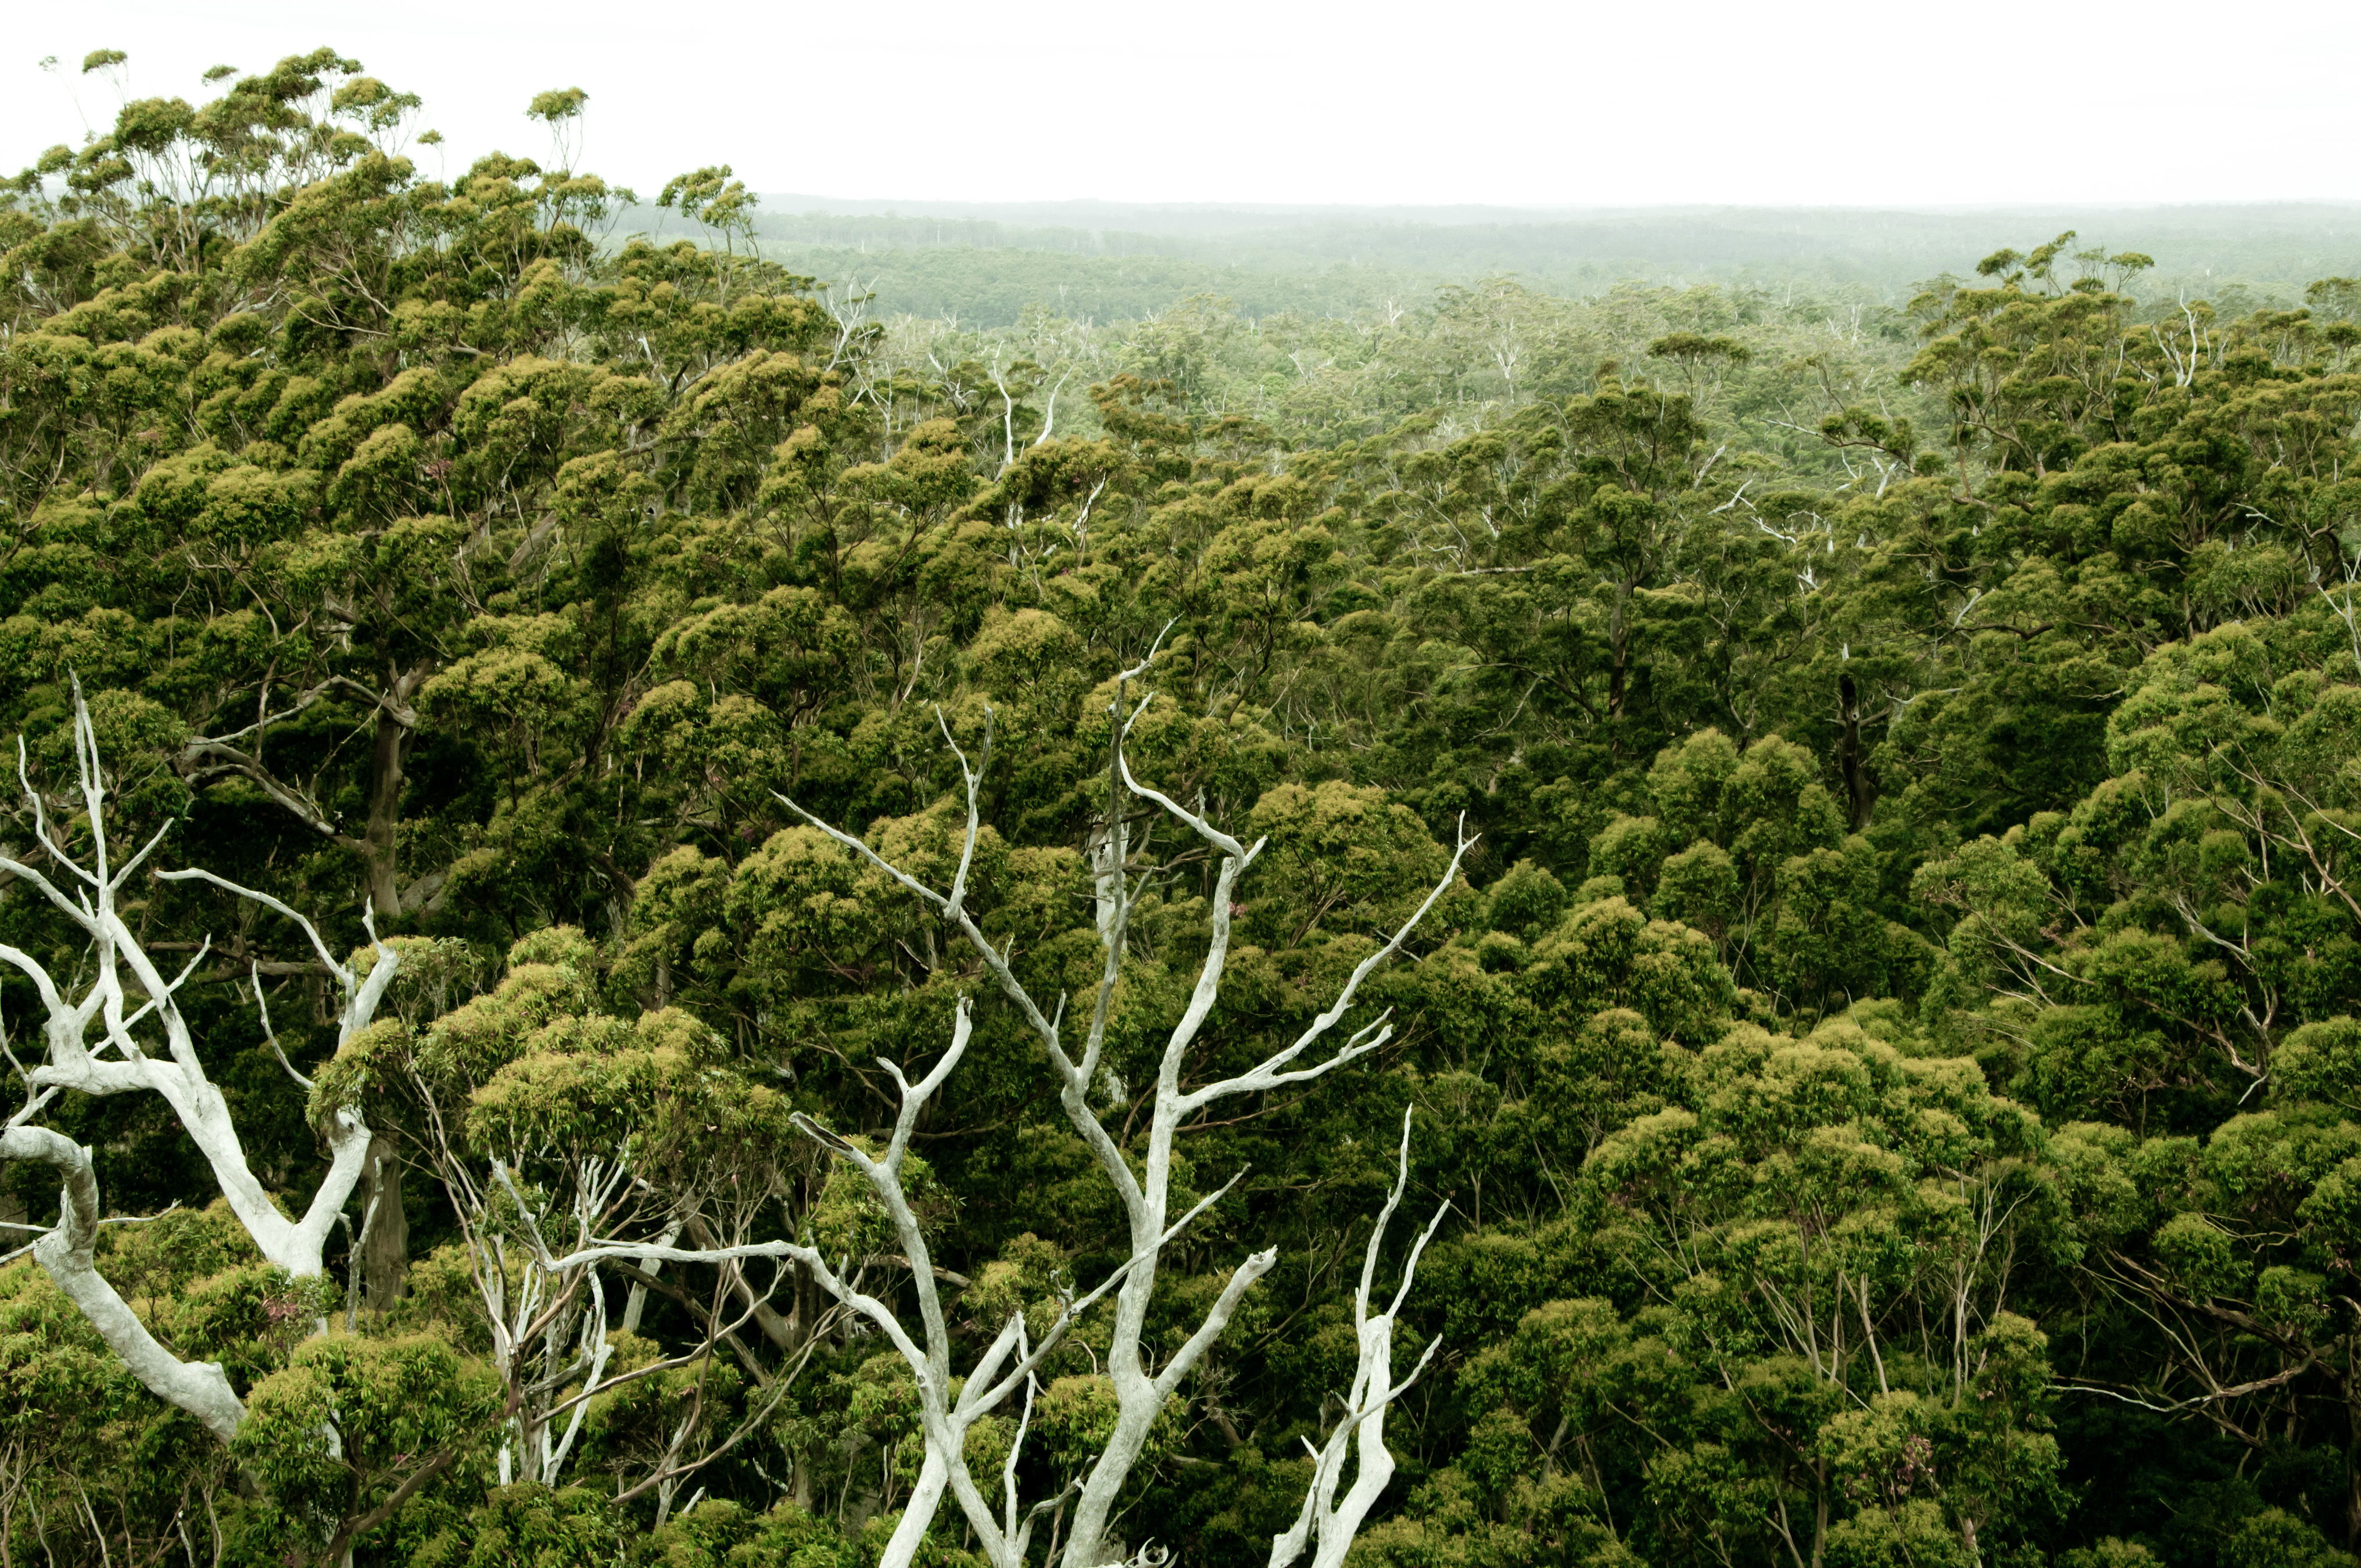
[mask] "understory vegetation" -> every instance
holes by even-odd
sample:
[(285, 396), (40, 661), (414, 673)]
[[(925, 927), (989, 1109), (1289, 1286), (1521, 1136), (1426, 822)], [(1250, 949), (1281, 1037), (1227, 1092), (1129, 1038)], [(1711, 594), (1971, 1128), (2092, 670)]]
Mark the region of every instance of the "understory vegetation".
[(1205, 296), (1117, 324), (1035, 311), (1005, 328), (872, 315), (855, 288), (763, 259), (747, 192), (720, 167), (671, 181), (657, 239), (622, 223), (647, 205), (569, 163), (578, 92), (533, 101), (554, 149), (429, 181), (412, 160), (422, 105), (325, 49), (186, 101), (133, 102), (105, 136), (48, 155), (0, 196), (0, 727), (24, 758), (1, 831), (0, 1563), (547, 1565), (1260, 1564), (1335, 1482), (1374, 1477), (1356, 1568), (2350, 1565), (2361, 1534), (2361, 281), (2323, 278), (2298, 309), (2138, 294), (2148, 256), (2032, 235), (1890, 306), (1835, 291), (1643, 288), (1567, 301), (1498, 279), (1342, 316), (1247, 316)]

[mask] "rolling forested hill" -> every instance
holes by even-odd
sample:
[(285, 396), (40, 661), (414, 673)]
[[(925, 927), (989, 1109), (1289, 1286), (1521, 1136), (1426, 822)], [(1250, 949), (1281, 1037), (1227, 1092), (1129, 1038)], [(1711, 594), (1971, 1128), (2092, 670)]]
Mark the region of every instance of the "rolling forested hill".
[(2361, 1541), (2361, 263), (2339, 210), (2025, 215), (999, 213), (772, 216), (721, 168), (628, 199), (592, 173), (496, 153), (433, 181), (407, 156), (419, 103), (326, 49), (187, 101), (131, 103), (107, 135), (50, 152), (0, 193), (0, 734), (18, 739), (0, 874), (0, 1563), (729, 1568), (1336, 1564), (1365, 1568), (2332, 1568)]

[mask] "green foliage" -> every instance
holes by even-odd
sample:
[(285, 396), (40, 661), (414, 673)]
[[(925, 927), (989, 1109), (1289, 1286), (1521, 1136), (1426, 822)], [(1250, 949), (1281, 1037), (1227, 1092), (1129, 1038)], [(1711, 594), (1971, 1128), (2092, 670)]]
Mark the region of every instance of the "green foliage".
[[(291, 1354), (283, 1369), (257, 1382), (247, 1396), (248, 1417), (230, 1448), (235, 1461), (264, 1488), (275, 1518), (256, 1529), (283, 1535), (288, 1550), (300, 1553), (339, 1542), (354, 1519), (383, 1514), (400, 1491), (420, 1497), (416, 1485), (456, 1465), (478, 1465), (500, 1410), (500, 1385), (488, 1367), (466, 1359), (442, 1337), (430, 1333), (378, 1338), (333, 1333), (307, 1340)], [(334, 1430), (335, 1444), (323, 1447), (323, 1431)]]
[[(1341, 1028), (1396, 1025), (1373, 1059), (1182, 1132), (1171, 1172), (1181, 1202), (1241, 1179), (1165, 1257), (1145, 1338), (1170, 1354), (1253, 1247), (1281, 1259), (1155, 1427), (1123, 1528), (1209, 1564), (1267, 1561), (1354, 1363), (1347, 1267), (1393, 1178), (1388, 1128), (1412, 1104), (1417, 1181), (1455, 1202), (1400, 1329), (1445, 1348), (1385, 1429), (1403, 1465), (1356, 1561), (1427, 1565), (2332, 1563), (2357, 1542), (2354, 1256), (2361, 1255), (2361, 648), (2352, 280), (2324, 279), (2298, 311), (2135, 299), (2148, 257), (2053, 239), (1837, 323), (1822, 299), (1631, 286), (1578, 302), (1493, 278), (1386, 317), (1246, 317), (1202, 296), (1114, 331), (1029, 311), (1000, 328), (878, 321), (763, 255), (766, 224), (726, 164), (681, 174), (646, 211), (574, 164), (579, 90), (533, 98), (553, 166), (498, 153), (431, 181), (402, 153), (419, 102), (322, 49), (189, 103), (148, 99), (0, 198), (0, 710), (60, 835), (88, 835), (71, 778), (69, 679), (89, 693), (113, 839), (266, 889), (366, 954), (362, 910), (402, 959), (379, 1021), (335, 1053), (313, 953), (203, 883), (140, 883), (141, 939), (194, 959), (182, 1001), (261, 1182), (310, 1190), (331, 1116), (358, 1107), (398, 1153), (401, 1290), (361, 1288), (367, 1256), (300, 1284), (262, 1265), (225, 1212), (167, 1113), (127, 1094), (58, 1111), (109, 1194), (98, 1267), (172, 1354), (220, 1364), (248, 1414), (226, 1448), (146, 1393), (30, 1260), (0, 1265), (0, 1555), (100, 1561), (861, 1565), (890, 1533), (919, 1475), (910, 1370), (791, 1266), (553, 1262), (602, 1239), (807, 1240), (899, 1306), (912, 1270), (870, 1189), (801, 1128), (873, 1151), (891, 1130), (888, 1061), (928, 1063), (964, 996), (974, 1035), (904, 1167), (955, 1335), (985, 1343), (1018, 1312), (1036, 1335), (1130, 1248), (1081, 1142), (1048, 1107), (1038, 1044), (928, 906), (788, 808), (785, 795), (939, 887), (960, 862), (959, 748), (991, 757), (965, 905), (1034, 992), (1089, 1007), (1114, 857), (1137, 895), (1090, 1109), (1133, 1158), (1163, 1037), (1190, 1004), (1214, 870), (1159, 816), (1110, 820), (1111, 706), (1126, 670), (1137, 775), (1260, 850), (1202, 1053), (1214, 1073), (1279, 1049), (1436, 882), (1461, 825), (1481, 843)], [(1019, 1489), (1055, 1496), (1109, 1430), (1104, 1307), (1042, 1365)], [(46, 908), (3, 896), (0, 941), (58, 963), (81, 949)], [(27, 1228), (56, 1212), (45, 1170), (9, 1166), (0, 1193)], [(1014, 1405), (971, 1434), (980, 1475), (1012, 1452)], [(947, 1512), (920, 1561), (967, 1562)]]

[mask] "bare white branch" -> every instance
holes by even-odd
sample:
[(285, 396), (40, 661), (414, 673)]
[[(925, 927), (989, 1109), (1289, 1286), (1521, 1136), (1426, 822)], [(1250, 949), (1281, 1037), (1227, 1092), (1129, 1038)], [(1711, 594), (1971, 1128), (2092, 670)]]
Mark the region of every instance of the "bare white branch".
[[(1384, 1015), (1356, 1029), (1333, 1054), (1306, 1067), (1295, 1064), (1346, 1016), (1365, 979), (1403, 949), (1413, 931), (1456, 879), (1475, 840), (1462, 829), (1444, 875), (1398, 929), (1356, 966), (1332, 1003), (1292, 1042), (1245, 1074), (1185, 1091), (1188, 1051), (1217, 1003), (1229, 950), (1233, 894), (1264, 845), (1248, 846), (1135, 778), (1124, 751), (1147, 701), (1127, 711), (1121, 684), (1113, 707), (1108, 810), (1113, 906), (1098, 923), (1105, 958), (1088, 1039), (1077, 1062), (1063, 1043), (1064, 1000), (1045, 1010), (965, 908), (966, 878), (979, 831), (982, 759), (973, 766), (941, 726), (960, 765), (968, 811), (962, 856), (949, 894), (933, 891), (857, 839), (781, 797), (792, 812), (928, 905), (961, 934), (1042, 1043), (1066, 1114), (1124, 1205), (1131, 1233), (1131, 1255), (1088, 1296), (1069, 1304), (1038, 1344), (1016, 1323), (1005, 1327), (968, 1375), (957, 1402), (950, 1398), (949, 1342), (924, 1240), (900, 1185), (900, 1162), (919, 1110), (939, 1091), (965, 1048), (970, 1025), (967, 1003), (959, 1004), (950, 1049), (915, 1084), (897, 1064), (881, 1062), (902, 1099), (884, 1158), (803, 1118), (804, 1130), (862, 1171), (895, 1225), (910, 1264), (921, 1329), (910, 1333), (875, 1299), (855, 1292), (810, 1249), (763, 1243), (741, 1255), (794, 1256), (838, 1299), (875, 1321), (908, 1362), (919, 1386), (927, 1460), (900, 1526), (880, 1560), (882, 1568), (906, 1568), (944, 1491), (956, 1497), (986, 1557), (999, 1568), (1020, 1568), (1030, 1520), (1048, 1506), (1062, 1509), (1065, 1494), (1020, 1517), (1011, 1470), (1004, 1473), (996, 1508), (967, 1472), (963, 1439), (973, 1420), (1033, 1387), (1036, 1369), (1082, 1310), (1112, 1293), (1115, 1318), (1103, 1364), (1115, 1393), (1116, 1421), (1080, 1486), (1061, 1562), (1097, 1563), (1118, 1496), (1139, 1460), (1156, 1416), (1224, 1331), (1248, 1290), (1276, 1265), (1275, 1251), (1258, 1251), (1239, 1263), (1194, 1331), (1152, 1375), (1144, 1345), (1164, 1246), (1222, 1194), (1199, 1201), (1176, 1223), (1169, 1219), (1174, 1136), (1184, 1122), (1217, 1100), (1309, 1081), (1380, 1047), (1391, 1035)], [(1150, 801), (1223, 854), (1214, 876), (1207, 948), (1187, 1002), (1164, 1044), (1143, 1151), (1120, 1147), (1089, 1101), (1124, 951), (1130, 899), (1122, 876), (1120, 824), (1126, 794)], [(1396, 1394), (1381, 1365), (1356, 1384), (1379, 1389), (1345, 1431), (1373, 1430), (1374, 1412)], [(724, 1253), (617, 1244), (609, 1255), (714, 1262)], [(1366, 1277), (1357, 1310), (1368, 1321)], [(1152, 663), (1153, 650), (1124, 682)]]
[(62, 1178), (59, 1223), (32, 1245), (34, 1256), (130, 1372), (157, 1397), (193, 1415), (225, 1442), (235, 1435), (246, 1413), (219, 1363), (182, 1363), (160, 1343), (94, 1266), (93, 1250), (99, 1224), (99, 1196), (89, 1151), (63, 1135), (47, 1128), (16, 1125), (0, 1132), (0, 1159), (40, 1161), (57, 1167)]
[[(1396, 1293), (1384, 1312), (1371, 1316), (1369, 1304), (1384, 1236), (1407, 1189), (1411, 1112), (1405, 1110), (1396, 1182), (1371, 1234), (1355, 1300), (1359, 1356), (1344, 1414), (1321, 1447), (1311, 1449), (1316, 1468), (1296, 1522), (1274, 1540), (1269, 1568), (1290, 1568), (1311, 1548), (1313, 1568), (1340, 1568), (1355, 1538), (1394, 1473), (1395, 1463), (1382, 1438), (1384, 1411), (1424, 1373), (1441, 1341), (1431, 1341), (1408, 1377), (1395, 1385), (1390, 1376), (1392, 1339), (1397, 1316), (1413, 1281), (1418, 1261), (1452, 1207), (1446, 1201), (1413, 1245)], [(1357, 1461), (1353, 1485), (1340, 1499), (1337, 1495), (1349, 1452)]]
[[(330, 1168), (302, 1218), (290, 1221), (248, 1166), (227, 1102), (204, 1069), (180, 996), (211, 950), (209, 939), (178, 973), (166, 977), (118, 906), (118, 895), (163, 841), (161, 830), (119, 866), (111, 864), (101, 760), (89, 707), (75, 683), (72, 740), (78, 786), (90, 831), (87, 866), (54, 836), (19, 738), (19, 773), (43, 850), (75, 883), (71, 897), (39, 871), (1, 856), (0, 868), (32, 883), (89, 937), (92, 961), (72, 996), (38, 959), (15, 947), (0, 946), (0, 959), (30, 979), (45, 1013), (43, 1059), (20, 1073), (34, 1094), (5, 1129), (0, 1157), (47, 1160), (66, 1175), (59, 1224), (34, 1245), (36, 1255), (119, 1358), (158, 1396), (194, 1413), (225, 1440), (234, 1434), (244, 1412), (217, 1365), (181, 1363), (155, 1342), (93, 1266), (91, 1245), (99, 1222), (88, 1153), (62, 1135), (27, 1123), (64, 1091), (96, 1095), (150, 1091), (163, 1099), (213, 1169), (218, 1188), (264, 1257), (298, 1278), (322, 1274), (324, 1247), (363, 1166), (371, 1134), (357, 1110), (341, 1110), (328, 1131)], [(398, 964), (398, 955), (379, 944), (379, 960), (364, 981), (333, 960), (313, 924), (277, 899), (203, 872), (161, 872), (163, 879), (208, 881), (288, 916), (301, 925), (345, 991), (342, 1039), (366, 1026)], [(265, 1032), (286, 1070), (302, 1082), (269, 1032), (266, 1009)], [(142, 1029), (161, 1034), (160, 1053), (141, 1040)]]

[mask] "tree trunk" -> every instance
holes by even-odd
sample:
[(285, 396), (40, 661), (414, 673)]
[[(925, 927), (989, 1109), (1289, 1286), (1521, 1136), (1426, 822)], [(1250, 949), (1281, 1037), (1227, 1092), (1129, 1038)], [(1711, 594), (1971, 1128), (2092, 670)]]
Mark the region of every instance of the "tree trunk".
[(1103, 818), (1092, 827), (1086, 839), (1086, 853), (1093, 879), (1096, 927), (1104, 941), (1115, 926), (1115, 913), (1121, 894), (1121, 872), (1127, 854), (1127, 827), (1119, 817), (1110, 819)]
[(931, 1443), (928, 1445), (920, 1474), (893, 1534), (877, 1559), (877, 1568), (909, 1568), (935, 1516), (949, 1478), (949, 1466)]
[(1877, 783), (1867, 764), (1860, 731), (1861, 717), (1857, 686), (1849, 674), (1839, 675), (1839, 689), (1842, 731), (1838, 752), (1839, 767), (1847, 794), (1850, 830), (1858, 833), (1868, 824), (1877, 793)]
[(0, 1130), (0, 1160), (40, 1161), (57, 1168), (62, 1178), (58, 1223), (33, 1245), (34, 1257), (127, 1370), (160, 1399), (192, 1414), (225, 1442), (235, 1437), (247, 1414), (220, 1363), (182, 1362), (159, 1342), (94, 1266), (94, 1249), (100, 1217), (99, 1195), (89, 1150), (52, 1129), (19, 1126)]
[(381, 1132), (374, 1136), (366, 1156), (357, 1196), (367, 1223), (362, 1241), (363, 1306), (372, 1312), (390, 1311), (403, 1293), (406, 1284), (408, 1227), (402, 1195), (400, 1154), (390, 1137)]
[(372, 752), (368, 814), (363, 839), (373, 908), (379, 920), (397, 921), (403, 912), (398, 873), (398, 836), (401, 797), (405, 781), (404, 762), (416, 716), (410, 700), (432, 665), (423, 663), (394, 675), (377, 710)]

